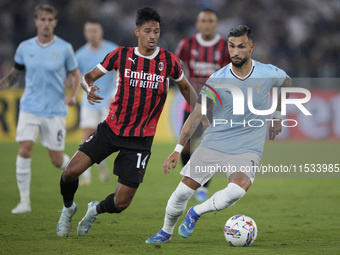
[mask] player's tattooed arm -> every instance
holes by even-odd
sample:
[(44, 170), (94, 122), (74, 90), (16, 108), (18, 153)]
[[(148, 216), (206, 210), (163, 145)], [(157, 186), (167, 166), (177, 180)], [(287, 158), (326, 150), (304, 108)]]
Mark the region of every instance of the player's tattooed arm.
[(200, 122), (202, 118), (201, 111), (201, 105), (197, 103), (193, 111), (189, 116), (183, 126), (175, 150), (166, 158), (164, 163), (163, 166), (163, 170), (165, 174), (169, 174), (170, 165), (172, 170), (175, 168), (179, 160), (181, 151), (182, 151), (183, 147), (187, 142), (192, 134), (193, 134)]
[(185, 144), (190, 137), (190, 132), (184, 132), (183, 135), (180, 140), (180, 144)]
[(180, 144), (184, 146), (194, 132), (197, 128), (202, 118), (201, 111), (201, 105), (197, 103), (196, 103), (195, 107), (193, 111), (189, 116), (183, 126), (179, 137), (179, 144)]
[(13, 86), (17, 84), (23, 71), (17, 69), (13, 67), (10, 72), (10, 73), (5, 76), (5, 77), (0, 80), (0, 90)]

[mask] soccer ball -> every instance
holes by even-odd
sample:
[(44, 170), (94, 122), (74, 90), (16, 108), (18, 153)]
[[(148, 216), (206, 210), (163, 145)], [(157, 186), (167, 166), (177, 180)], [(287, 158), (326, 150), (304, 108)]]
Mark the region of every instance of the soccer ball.
[(257, 236), (257, 230), (258, 232), (257, 226), (254, 220), (248, 216), (240, 214), (239, 215), (235, 215), (230, 218), (225, 224), (224, 229), (224, 235), (226, 240), (230, 245), (239, 247), (240, 246), (250, 246), (255, 240)]

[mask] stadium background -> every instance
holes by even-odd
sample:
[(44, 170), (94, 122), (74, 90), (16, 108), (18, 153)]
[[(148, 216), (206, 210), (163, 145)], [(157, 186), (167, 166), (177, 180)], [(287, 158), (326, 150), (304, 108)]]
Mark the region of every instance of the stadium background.
[[(0, 4), (0, 78), (6, 74), (13, 63), (13, 57), (15, 50), (20, 42), (36, 35), (36, 30), (33, 20), (33, 10), (35, 5), (39, 3), (51, 3), (59, 10), (59, 21), (55, 33), (72, 44), (75, 50), (85, 43), (83, 35), (83, 24), (89, 18), (96, 18), (103, 23), (105, 31), (105, 38), (120, 45), (133, 46), (137, 45), (137, 40), (133, 32), (135, 27), (134, 22), (136, 10), (144, 5), (150, 5), (158, 9), (162, 18), (162, 30), (159, 45), (171, 51), (175, 51), (176, 46), (181, 39), (192, 35), (197, 32), (194, 25), (198, 11), (203, 8), (211, 8), (218, 11), (219, 19), (218, 33), (226, 37), (230, 28), (238, 24), (246, 24), (253, 28), (256, 47), (253, 57), (258, 60), (265, 63), (271, 63), (285, 70), (292, 78), (296, 78), (294, 86), (308, 88), (312, 93), (312, 100), (305, 106), (313, 113), (313, 119), (302, 116), (296, 108), (290, 108), (288, 118), (298, 119), (298, 125), (295, 129), (288, 128), (280, 135), (280, 139), (313, 139), (340, 138), (340, 97), (339, 82), (336, 78), (340, 76), (340, 46), (338, 42), (340, 38), (340, 21), (338, 17), (340, 10), (340, 2), (336, 0), (316, 1), (307, 0), (297, 1), (290, 0), (280, 1), (261, 0), (195, 1), (168, 0), (160, 1), (144, 1), (130, 0), (126, 1), (90, 0), (69, 1), (65, 0), (46, 1), (24, 0), (18, 1), (2, 0)], [(19, 85), (19, 90), (15, 88), (0, 93), (0, 141), (14, 140), (18, 106), (18, 102), (24, 85), (23, 79)], [(155, 140), (170, 141), (175, 139), (181, 127), (182, 113), (179, 109), (183, 102), (174, 86), (170, 92)], [(71, 108), (67, 119), (68, 139), (75, 140), (82, 138), (77, 128), (79, 108)]]
[[(129, 209), (118, 215), (103, 214), (96, 222), (86, 238), (76, 236), (76, 224), (84, 215), (89, 201), (105, 198), (109, 192), (114, 190), (116, 177), (112, 176), (109, 182), (103, 184), (94, 174), (91, 186), (79, 188), (76, 197), (78, 211), (73, 220), (70, 236), (65, 239), (57, 238), (55, 231), (62, 204), (59, 188), (60, 171), (52, 166), (45, 148), (39, 144), (35, 146), (32, 161), (32, 173), (31, 196), (32, 214), (13, 215), (9, 211), (19, 202), (15, 174), (15, 160), (19, 145), (14, 141), (18, 104), (24, 86), (22, 80), (18, 87), (0, 91), (0, 160), (1, 164), (0, 193), (0, 254), (191, 254), (340, 254), (339, 226), (339, 172), (320, 175), (310, 173), (289, 175), (276, 173), (269, 175), (259, 173), (249, 192), (236, 205), (221, 212), (204, 215), (193, 236), (188, 239), (180, 238), (175, 232), (171, 244), (146, 246), (143, 242), (162, 226), (166, 202), (180, 180), (179, 165), (171, 175), (165, 176), (162, 171), (163, 160), (173, 150), (178, 130), (174, 125), (181, 117), (179, 95), (176, 89), (172, 88), (159, 124), (146, 177)], [(285, 70), (293, 78), (294, 86), (310, 89), (313, 97), (307, 108), (313, 113), (313, 118), (305, 118), (295, 109), (289, 109), (291, 116), (299, 121), (299, 129), (285, 129), (280, 138), (286, 141), (266, 142), (261, 164), (276, 166), (304, 166), (312, 163), (333, 166), (339, 164), (340, 110), (339, 79), (340, 75), (340, 18), (340, 0), (285, 0), (281, 1), (263, 0), (220, 0), (202, 1), (165, 0), (159, 1), (133, 0), (110, 1), (106, 0), (58, 0), (52, 1), (0, 0), (0, 78), (6, 74), (13, 63), (13, 56), (16, 48), (21, 41), (36, 35), (33, 19), (33, 8), (37, 3), (48, 2), (57, 7), (60, 13), (56, 34), (71, 43), (76, 51), (85, 42), (82, 31), (83, 22), (90, 18), (102, 20), (106, 33), (104, 37), (121, 45), (134, 46), (138, 43), (133, 33), (136, 10), (148, 4), (158, 9), (162, 17), (162, 30), (159, 45), (173, 52), (181, 38), (193, 35), (196, 31), (194, 24), (197, 13), (201, 8), (209, 7), (217, 10), (220, 20), (218, 31), (225, 37), (230, 28), (241, 23), (247, 24), (254, 29), (256, 47), (254, 58), (265, 63), (272, 63)], [(255, 244), (248, 248), (235, 249), (226, 245), (223, 234), (223, 225), (230, 216), (240, 213), (247, 214), (255, 220), (260, 231)], [(78, 147), (81, 136), (77, 125), (79, 108), (70, 106), (67, 121), (68, 133), (65, 152), (71, 156)], [(226, 179), (216, 177), (209, 189), (209, 195), (225, 187)], [(188, 207), (195, 205), (196, 200), (189, 200)], [(114, 156), (109, 161), (112, 167)]]

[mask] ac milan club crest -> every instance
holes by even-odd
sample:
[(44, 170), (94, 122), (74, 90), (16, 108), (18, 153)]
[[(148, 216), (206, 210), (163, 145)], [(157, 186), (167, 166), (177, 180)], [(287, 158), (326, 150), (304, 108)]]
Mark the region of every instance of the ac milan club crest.
[(159, 71), (163, 71), (164, 67), (164, 63), (162, 62), (161, 61), (158, 65), (158, 67)]

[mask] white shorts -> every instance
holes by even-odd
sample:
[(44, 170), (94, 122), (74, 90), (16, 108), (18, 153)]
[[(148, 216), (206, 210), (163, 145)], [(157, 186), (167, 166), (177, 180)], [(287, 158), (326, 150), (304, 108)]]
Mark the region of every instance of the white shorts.
[(16, 140), (17, 142), (30, 141), (36, 142), (39, 132), (40, 134), (40, 143), (45, 147), (51, 150), (58, 151), (63, 151), (65, 146), (65, 139), (66, 133), (65, 118), (64, 116), (48, 117), (44, 117), (35, 115), (30, 113), (20, 112), (18, 122)]
[(228, 179), (232, 173), (237, 172), (242, 172), (248, 176), (253, 183), (256, 174), (257, 168), (261, 159), (259, 155), (255, 153), (234, 154), (230, 154), (218, 151), (208, 148), (200, 146), (195, 150), (187, 164), (185, 165), (180, 173), (182, 175), (190, 178), (203, 185), (209, 180), (216, 174), (221, 172), (227, 175)]
[(109, 109), (107, 108), (94, 109), (87, 107), (81, 107), (80, 114), (80, 125), (79, 123), (80, 128), (89, 128), (96, 129), (99, 123), (100, 123), (105, 120), (109, 112)]

